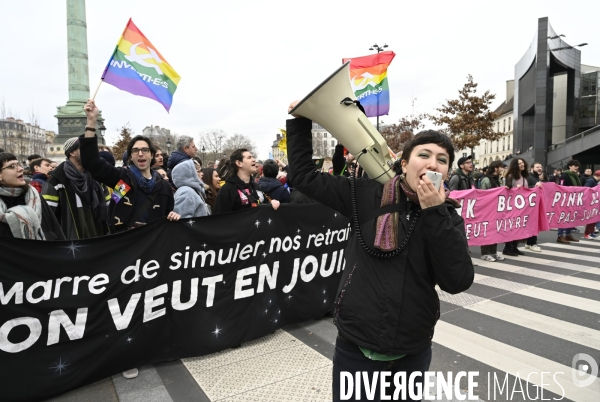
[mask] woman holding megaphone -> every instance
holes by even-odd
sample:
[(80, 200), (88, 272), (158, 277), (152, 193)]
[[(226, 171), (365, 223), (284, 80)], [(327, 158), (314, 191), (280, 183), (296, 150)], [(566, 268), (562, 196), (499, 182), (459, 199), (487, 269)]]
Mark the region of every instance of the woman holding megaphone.
[[(356, 372), (367, 372), (370, 379), (375, 372), (406, 373), (407, 380), (412, 372), (423, 373), (429, 369), (434, 328), (440, 315), (440, 306), (436, 286), (449, 293), (454, 294), (464, 291), (474, 282), (474, 268), (469, 255), (463, 220), (456, 212), (457, 202), (448, 199), (443, 185), (436, 187), (428, 177), (445, 179), (454, 159), (454, 149), (449, 137), (432, 130), (419, 133), (406, 144), (401, 159), (393, 166), (397, 174), (384, 185), (374, 180), (331, 175), (315, 171), (312, 159), (312, 122), (308, 119), (296, 116), (286, 122), (290, 180), (301, 192), (351, 219), (353, 232), (345, 252), (346, 264), (337, 294), (333, 315), (338, 334), (333, 362), (333, 393), (335, 401), (340, 400), (340, 378), (355, 377)], [(422, 375), (415, 382), (416, 387), (422, 386)], [(299, 102), (293, 102), (287, 112), (291, 111)], [(379, 399), (380, 391), (378, 387), (375, 394)], [(362, 384), (361, 396), (366, 394)]]

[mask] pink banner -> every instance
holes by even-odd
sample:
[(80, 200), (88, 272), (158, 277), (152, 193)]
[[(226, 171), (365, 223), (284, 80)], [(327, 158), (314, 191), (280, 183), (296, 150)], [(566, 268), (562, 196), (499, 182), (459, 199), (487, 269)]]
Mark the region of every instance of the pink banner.
[(562, 186), (552, 183), (544, 183), (543, 186), (545, 210), (548, 224), (550, 228), (572, 228), (576, 226), (581, 226), (600, 221), (600, 187), (568, 187)]
[(450, 197), (461, 202), (462, 208), (458, 209), (465, 222), (465, 229), (469, 246), (487, 245), (523, 239), (536, 235), (539, 231), (548, 230), (548, 225), (545, 215), (543, 190), (539, 188), (529, 189), (518, 188), (509, 190), (505, 187), (500, 187), (495, 189), (481, 190), (476, 189), (450, 192)]
[(600, 221), (600, 187), (568, 187), (557, 185), (553, 183), (544, 183), (542, 188), (527, 189), (521, 188), (508, 189), (504, 187), (487, 190), (468, 190), (451, 192), (449, 196), (461, 202), (462, 208), (457, 209), (465, 221), (465, 229), (469, 246), (486, 245), (524, 239), (535, 235), (550, 228), (571, 228), (577, 226), (582, 226)]

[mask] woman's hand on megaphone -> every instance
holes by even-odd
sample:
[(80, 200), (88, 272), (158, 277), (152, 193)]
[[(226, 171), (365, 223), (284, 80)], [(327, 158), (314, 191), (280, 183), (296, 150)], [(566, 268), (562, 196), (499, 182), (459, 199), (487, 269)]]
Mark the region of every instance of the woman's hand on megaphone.
[[(288, 107), (288, 113), (289, 113), (298, 105), (300, 101), (298, 100), (294, 100), (296, 101), (291, 102), (289, 106)], [(291, 115), (296, 118), (301, 116), (295, 115)]]

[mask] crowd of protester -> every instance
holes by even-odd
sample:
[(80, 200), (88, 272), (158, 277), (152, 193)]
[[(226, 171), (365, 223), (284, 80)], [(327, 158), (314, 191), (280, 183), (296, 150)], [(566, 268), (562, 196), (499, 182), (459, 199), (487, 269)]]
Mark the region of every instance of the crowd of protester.
[[(320, 175), (322, 160), (307, 161), (306, 157), (311, 151), (306, 143), (296, 140), (305, 154), (299, 155), (291, 170), (280, 160), (257, 161), (248, 149), (238, 149), (227, 158), (206, 164), (197, 155), (197, 148), (192, 137), (183, 136), (178, 141), (174, 152), (168, 156), (146, 136), (138, 135), (132, 138), (123, 155), (114, 155), (109, 147), (99, 144), (95, 131), (98, 109), (92, 100), (86, 104), (87, 125), (83, 135), (68, 139), (64, 145), (65, 160), (59, 164), (39, 155), (30, 155), (26, 169), (14, 155), (0, 150), (0, 236), (40, 240), (76, 240), (114, 234), (139, 227), (161, 218), (173, 220), (226, 213), (267, 206), (276, 210), (284, 203), (314, 203), (318, 201), (350, 213), (343, 201), (350, 190), (345, 184), (359, 178), (367, 179), (359, 183), (374, 183), (341, 143), (336, 146), (329, 174)], [(527, 161), (517, 156), (509, 161), (495, 161), (481, 169), (475, 169), (472, 156), (458, 158), (456, 170), (450, 170), (454, 156), (452, 145), (434, 132), (429, 132), (427, 139), (438, 147), (446, 160), (434, 162), (446, 166), (447, 178), (444, 185), (447, 191), (476, 189), (487, 190), (501, 187), (512, 188), (532, 188), (546, 182), (553, 182), (564, 186), (597, 187), (600, 180), (600, 170), (587, 169), (580, 175), (581, 164), (576, 160), (569, 160), (565, 170), (557, 169), (548, 177), (542, 164), (536, 162), (529, 167)], [(517, 256), (525, 254), (517, 247), (521, 240), (529, 251), (542, 252), (535, 236), (517, 241), (506, 242), (500, 254), (497, 243), (481, 246), (481, 259), (492, 262), (505, 260), (502, 255)], [(417, 203), (421, 196), (409, 189), (419, 185), (403, 175), (412, 167), (423, 163), (422, 154), (409, 164), (409, 154), (398, 169), (402, 190), (411, 202)], [(558, 230), (557, 242), (567, 244), (580, 241), (573, 236), (575, 228)], [(583, 237), (587, 239), (597, 238), (600, 223), (586, 225)], [(434, 205), (444, 217), (453, 205), (435, 199)], [(361, 185), (356, 191), (371, 194), (376, 187)], [(128, 379), (138, 375), (137, 368), (122, 373)], [(301, 121), (291, 126), (297, 131), (306, 131)], [(382, 202), (388, 195), (394, 200), (393, 190), (386, 194), (385, 186)], [(116, 166), (115, 159), (122, 159), (124, 165)], [(447, 231), (455, 235), (454, 224)], [(411, 146), (421, 149), (417, 140)], [(457, 234), (457, 245), (464, 246)]]

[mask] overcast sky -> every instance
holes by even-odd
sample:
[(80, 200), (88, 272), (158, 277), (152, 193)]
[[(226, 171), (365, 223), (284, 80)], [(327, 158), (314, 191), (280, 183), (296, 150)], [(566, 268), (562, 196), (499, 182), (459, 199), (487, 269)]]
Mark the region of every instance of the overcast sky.
[[(391, 97), (390, 115), (381, 119), (392, 123), (413, 112), (412, 100), (416, 99), (414, 112), (431, 112), (447, 99), (454, 99), (470, 73), (483, 91), (488, 89), (497, 94), (495, 106), (504, 101), (506, 80), (513, 79), (515, 65), (527, 49), (536, 31), (538, 18), (547, 16), (556, 32), (566, 35), (565, 40), (572, 45), (589, 42), (582, 50), (582, 63), (600, 66), (600, 37), (598, 33), (599, 1), (387, 1), (317, 0), (290, 1), (94, 0), (88, 0), (86, 4), (90, 83), (92, 93), (129, 17), (182, 77), (175, 95), (170, 114), (157, 102), (121, 91), (104, 83), (96, 99), (106, 121), (108, 144), (114, 142), (122, 125), (129, 123), (137, 134), (147, 125), (156, 125), (198, 138), (202, 131), (220, 129), (230, 134), (241, 133), (253, 139), (262, 159), (267, 156), (278, 129), (285, 127), (288, 102), (304, 97), (340, 65), (342, 58), (368, 55), (370, 45), (386, 43), (397, 54), (388, 71)], [(68, 100), (67, 75), (66, 0), (0, 0), (1, 23), (0, 28), (0, 96), (14, 115), (26, 120), (33, 109), (43, 128), (57, 131), (56, 108)]]

